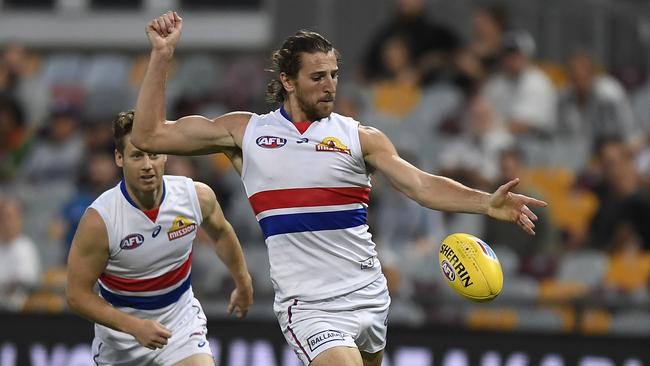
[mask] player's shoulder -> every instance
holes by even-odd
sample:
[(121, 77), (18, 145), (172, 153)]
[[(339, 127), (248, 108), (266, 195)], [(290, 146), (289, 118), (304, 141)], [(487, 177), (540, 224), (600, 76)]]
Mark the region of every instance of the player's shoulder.
[(385, 135), (382, 131), (375, 127), (367, 125), (364, 125), (359, 123), (358, 128), (359, 133), (360, 137), (367, 138), (377, 138), (384, 137)]
[(173, 175), (163, 175), (162, 179), (163, 179), (165, 185), (167, 185), (174, 184), (172, 185), (181, 184), (186, 184), (193, 181), (191, 178), (185, 176)]
[(207, 197), (211, 196), (215, 196), (215, 194), (211, 187), (205, 183), (198, 181), (193, 181), (193, 185), (199, 197), (199, 200), (201, 200), (202, 196), (207, 196)]
[(283, 118), (281, 114), (279, 109), (274, 109), (276, 110), (271, 110), (266, 113), (256, 114), (258, 113), (252, 113), (249, 119), (251, 122), (256, 121), (262, 121), (269, 122), (277, 120), (281, 120)]
[(191, 178), (185, 176), (177, 175), (163, 175), (164, 193), (167, 197), (167, 195), (176, 197), (179, 196), (187, 197), (188, 193), (191, 197), (194, 194), (190, 192), (196, 189), (195, 181)]
[(222, 115), (213, 119), (214, 122), (219, 121), (228, 125), (234, 125), (236, 126), (241, 125), (245, 125), (254, 117), (259, 115), (252, 112), (244, 111), (234, 111)]
[(355, 127), (361, 125), (361, 123), (353, 118), (354, 117), (347, 116), (334, 112), (330, 114), (330, 120), (339, 122), (343, 124), (349, 125)]
[(215, 192), (207, 184), (197, 181), (192, 182), (196, 191), (197, 197), (202, 215), (205, 217), (214, 210), (218, 203)]
[(121, 193), (121, 187), (122, 181), (115, 186), (105, 191), (98, 196), (89, 207), (100, 205), (103, 206), (108, 206), (114, 203)]

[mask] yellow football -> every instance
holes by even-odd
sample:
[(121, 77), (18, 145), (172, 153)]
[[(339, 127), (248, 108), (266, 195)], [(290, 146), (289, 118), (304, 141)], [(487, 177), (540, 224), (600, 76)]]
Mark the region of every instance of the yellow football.
[(442, 273), (447, 280), (449, 285), (459, 294), (474, 301), (483, 302), (492, 300), (500, 293), (503, 287), (503, 273), (498, 259), (494, 251), (482, 240), (472, 235), (463, 233), (454, 233), (445, 238), (440, 247), (439, 256), (439, 262)]

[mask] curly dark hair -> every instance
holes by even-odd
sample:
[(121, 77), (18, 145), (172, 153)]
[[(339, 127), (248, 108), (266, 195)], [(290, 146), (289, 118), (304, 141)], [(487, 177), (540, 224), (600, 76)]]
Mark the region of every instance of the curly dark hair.
[(301, 53), (315, 53), (320, 52), (327, 53), (334, 50), (337, 59), (337, 63), (340, 62), (340, 56), (338, 52), (326, 38), (316, 32), (305, 30), (300, 30), (294, 35), (287, 38), (279, 49), (274, 51), (271, 57), (272, 66), (268, 71), (274, 73), (274, 78), (267, 83), (266, 98), (269, 103), (281, 103), (286, 100), (287, 94), (280, 80), (280, 74), (283, 73), (294, 80), (297, 76), (301, 66), (301, 61), (300, 57)]
[(125, 144), (124, 139), (127, 135), (131, 133), (133, 125), (134, 117), (134, 110), (130, 110), (128, 111), (119, 113), (112, 123), (113, 134), (115, 145), (117, 149), (120, 153), (124, 153)]

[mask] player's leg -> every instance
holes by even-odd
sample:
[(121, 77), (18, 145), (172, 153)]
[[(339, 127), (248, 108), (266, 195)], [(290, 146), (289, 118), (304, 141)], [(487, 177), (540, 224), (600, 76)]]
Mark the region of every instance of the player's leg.
[(363, 360), (363, 366), (380, 366), (382, 363), (384, 351), (382, 349), (381, 351), (373, 353), (364, 352), (362, 351), (360, 352), (362, 360)]
[(278, 318), (280, 326), (287, 342), (304, 365), (339, 365), (362, 366), (361, 357), (353, 336), (358, 333), (359, 322), (353, 312), (347, 311), (347, 301), (341, 297), (323, 301), (307, 302), (295, 300), (274, 304), (274, 309)]
[(308, 366), (358, 366), (363, 366), (364, 364), (362, 357), (359, 351), (356, 347), (347, 347), (338, 346), (329, 349), (319, 354), (314, 359)]
[(211, 350), (210, 343), (207, 338), (207, 320), (200, 304), (197, 299), (193, 298), (191, 302), (191, 306), (184, 307), (184, 311), (179, 313), (172, 319), (170, 319), (170, 323), (180, 325), (171, 329), (173, 334), (168, 344), (157, 353), (156, 360), (156, 364), (180, 366), (214, 366), (215, 364)]
[[(386, 341), (388, 318), (388, 312), (390, 303), (390, 299), (385, 278), (383, 276), (365, 288), (352, 295), (349, 301), (359, 301), (364, 303), (365, 307), (359, 311), (359, 315), (366, 319), (366, 327), (362, 328), (356, 340), (363, 362), (363, 366), (380, 366), (382, 363)], [(364, 299), (372, 299), (371, 302)]]
[(172, 366), (215, 366), (215, 363), (211, 355), (203, 353), (204, 354), (195, 354), (184, 359), (176, 363)]

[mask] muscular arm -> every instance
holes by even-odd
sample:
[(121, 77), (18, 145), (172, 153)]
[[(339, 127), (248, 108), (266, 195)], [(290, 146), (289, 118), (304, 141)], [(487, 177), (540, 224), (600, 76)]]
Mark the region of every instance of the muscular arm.
[(73, 311), (93, 322), (106, 326), (112, 329), (131, 334), (143, 345), (150, 348), (163, 347), (171, 333), (163, 327), (150, 321), (145, 321), (116, 309), (92, 290), (97, 280), (106, 267), (109, 256), (107, 231), (101, 216), (93, 209), (88, 209), (82, 218), (75, 234), (68, 258), (66, 294), (68, 305)]
[(534, 222), (538, 218), (526, 205), (546, 206), (545, 202), (509, 191), (518, 183), (518, 179), (513, 180), (499, 187), (494, 193), (490, 194), (467, 187), (451, 179), (423, 172), (399, 157), (391, 141), (380, 131), (371, 127), (359, 126), (359, 135), (365, 160), (368, 165), (384, 174), (394, 187), (423, 206), (433, 209), (448, 211), (485, 214), (497, 219), (514, 222), (529, 234), (534, 234)]
[(242, 250), (237, 237), (230, 223), (226, 220), (214, 193), (211, 188), (204, 184), (199, 182), (195, 182), (195, 186), (200, 205), (203, 218), (202, 227), (210, 237), (212, 239), (215, 252), (220, 259), (227, 267), (237, 287), (233, 293), (229, 307), (228, 312), (236, 311), (238, 315), (244, 316), (252, 303), (252, 297), (253, 293), (251, 276), (248, 271)]
[[(132, 143), (140, 149), (154, 153), (166, 153), (180, 155), (193, 155), (220, 152), (234, 148), (241, 147), (241, 142), (246, 125), (250, 119), (251, 113), (243, 112), (236, 112), (224, 115), (213, 120), (200, 116), (187, 116), (174, 121), (166, 121), (165, 108), (165, 93), (166, 81), (175, 46), (179, 39), (182, 27), (182, 19), (176, 14), (170, 12), (148, 24), (146, 28), (147, 35), (152, 45), (149, 63), (138, 97), (133, 128), (131, 138)], [(172, 31), (163, 30), (158, 26), (159, 22), (167, 22), (168, 26)]]
[(401, 158), (390, 140), (380, 131), (372, 127), (360, 126), (359, 133), (365, 161), (372, 167), (386, 176), (394, 187), (421, 205), (432, 209), (449, 211), (486, 214), (488, 209), (490, 194), (469, 188), (451, 179), (445, 177), (429, 174), (420, 170)]

